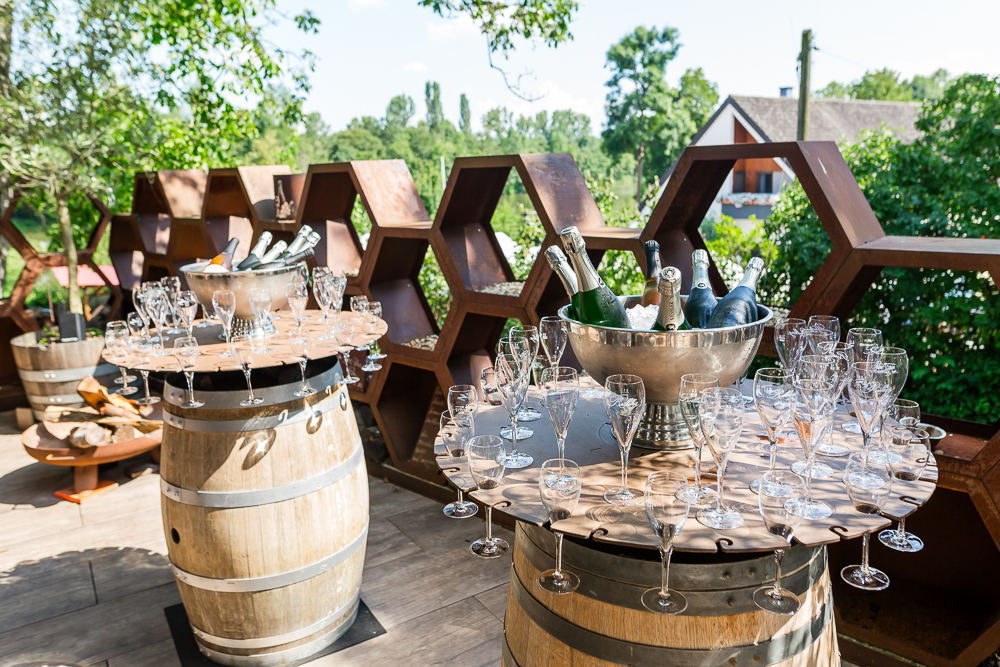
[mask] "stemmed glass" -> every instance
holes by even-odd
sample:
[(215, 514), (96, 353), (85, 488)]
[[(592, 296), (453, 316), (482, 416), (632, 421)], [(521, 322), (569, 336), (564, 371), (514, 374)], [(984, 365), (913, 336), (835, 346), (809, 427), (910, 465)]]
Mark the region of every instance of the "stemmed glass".
[(774, 337), (775, 347), (783, 368), (788, 369), (793, 369), (801, 349), (800, 331), (807, 326), (806, 321), (798, 318), (786, 318), (775, 325)]
[(299, 328), (295, 328), (288, 332), (288, 341), (293, 355), (293, 359), (299, 364), (302, 378), (300, 389), (297, 390), (292, 394), (298, 397), (307, 397), (315, 394), (317, 391), (306, 383), (306, 368), (308, 361), (308, 356), (311, 346), (311, 337), (309, 333)]
[[(137, 367), (149, 364), (151, 360), (150, 353), (152, 346), (149, 336), (143, 333), (138, 333), (129, 337), (129, 350), (131, 351)], [(148, 370), (138, 368), (143, 379), (145, 394), (144, 398), (136, 399), (136, 403), (142, 405), (151, 405), (160, 401), (159, 397), (150, 396), (148, 382)]]
[[(466, 457), (466, 445), (474, 436), (474, 419), (472, 414), (462, 411), (445, 410), (441, 416), (439, 426), (439, 435), (449, 456), (456, 458)], [(458, 488), (458, 500), (445, 505), (442, 512), (447, 516), (458, 519), (467, 518), (475, 515), (478, 511), (478, 507), (475, 503), (464, 500), (462, 488)]]
[[(467, 445), (467, 458), (472, 476), (480, 490), (496, 489), (499, 485), (506, 469), (505, 462), (507, 458), (501, 437), (490, 435), (480, 435), (472, 438)], [(492, 505), (486, 504), (487, 535), (485, 539), (478, 539), (470, 545), (470, 552), (482, 558), (497, 558), (506, 553), (509, 547), (505, 540), (492, 537)]]
[(347, 276), (343, 273), (334, 274), (330, 272), (326, 279), (329, 285), (330, 295), (330, 300), (329, 307), (333, 309), (338, 317), (342, 313), (343, 297), (346, 289), (347, 281)]
[[(548, 514), (550, 527), (556, 523), (570, 518), (579, 501), (582, 485), (579, 466), (575, 462), (561, 458), (546, 460), (539, 470), (539, 490), (542, 503)], [(571, 593), (579, 588), (580, 580), (576, 574), (562, 570), (562, 555), (563, 533), (553, 530), (556, 538), (556, 559), (555, 568), (541, 572), (536, 581), (539, 587), (547, 591), (558, 595)]]
[[(852, 347), (853, 355), (853, 363), (867, 362), (871, 360), (870, 356), (881, 349), (883, 345), (882, 331), (871, 328), (853, 328), (848, 331), (846, 342)], [(850, 434), (862, 435), (863, 431), (859, 419), (843, 424), (841, 428)]]
[(288, 303), (296, 322), (297, 327), (301, 328), (308, 300), (308, 287), (306, 283), (297, 281), (286, 285), (286, 296)]
[(164, 320), (169, 321), (170, 327), (164, 332), (173, 335), (184, 333), (181, 329), (177, 328), (176, 297), (181, 290), (181, 281), (179, 277), (175, 276), (165, 276), (160, 279), (160, 286), (163, 291), (166, 302), (166, 307), (164, 313)]
[(447, 402), (449, 410), (454, 413), (465, 413), (474, 418), (478, 413), (478, 393), (475, 387), (470, 384), (460, 384), (451, 386), (448, 391)]
[[(822, 379), (797, 377), (792, 381), (796, 393), (792, 414), (798, 437), (807, 457), (806, 466), (802, 472), (813, 470), (817, 446), (824, 439), (827, 429), (832, 428), (833, 415), (832, 382)], [(787, 504), (790, 512), (807, 520), (823, 519), (832, 515), (833, 510), (827, 503), (811, 498), (811, 475), (803, 475), (805, 480), (803, 497), (789, 500)]]
[[(882, 506), (891, 492), (893, 476), (888, 467), (870, 460), (861, 452), (855, 452), (850, 456), (844, 478), (848, 493), (855, 510), (864, 514), (880, 514)], [(889, 586), (889, 577), (883, 572), (869, 566), (869, 550), (870, 534), (863, 534), (863, 555), (861, 564), (845, 566), (841, 571), (841, 577), (846, 583), (862, 590), (875, 591), (883, 590)]]
[(898, 397), (905, 385), (908, 373), (908, 357), (906, 351), (902, 348), (886, 346), (882, 348), (878, 354), (873, 357), (872, 361), (878, 364), (888, 371), (890, 375), (890, 394), (887, 398), (886, 410), (882, 412), (880, 419), (880, 450), (871, 454), (878, 459), (885, 456), (885, 452), (881, 451), (886, 446), (881, 434), (881, 426), (886, 419), (888, 406), (892, 404)]
[(518, 439), (521, 435), (521, 431), (518, 427), (519, 411), (525, 399), (528, 383), (528, 371), (523, 359), (516, 354), (498, 354), (494, 367), (495, 382), (504, 406), (508, 413), (511, 423), (510, 427), (512, 446), (512, 451), (506, 455), (505, 466), (510, 469), (520, 469), (530, 466), (534, 459), (529, 455), (518, 451), (517, 447)]
[[(526, 374), (527, 378), (526, 382), (530, 383), (531, 368), (530, 351), (530, 341), (525, 337), (511, 339), (509, 336), (499, 340), (497, 347), (498, 352), (497, 357), (507, 354), (514, 355), (519, 371)], [(521, 441), (534, 436), (533, 430), (520, 424), (520, 408), (518, 414), (517, 440)], [(512, 426), (509, 425), (501, 428), (500, 435), (508, 441), (512, 441)]]
[(543, 403), (548, 413), (556, 435), (558, 459), (563, 459), (565, 455), (565, 444), (569, 425), (574, 414), (579, 400), (579, 377), (575, 368), (554, 366), (543, 370), (541, 376), (541, 388), (543, 395)]
[(353, 375), (349, 365), (350, 359), (350, 353), (354, 336), (354, 322), (351, 320), (345, 320), (339, 319), (334, 322), (333, 335), (335, 344), (348, 350), (339, 354), (343, 365), (344, 373), (341, 381), (347, 384), (353, 384), (359, 382), (360, 378)]
[[(379, 321), (383, 318), (382, 305), (379, 301), (371, 301), (369, 304), (369, 314), (372, 319), (371, 330), (373, 334), (377, 331)], [(382, 352), (378, 340), (382, 337), (380, 336), (373, 340), (371, 345), (372, 349), (369, 353), (369, 359), (377, 361), (387, 358), (388, 355)]]
[(245, 334), (234, 337), (231, 344), (232, 356), (238, 363), (246, 378), (249, 394), (247, 399), (240, 402), (240, 406), (246, 407), (262, 403), (264, 399), (254, 396), (251, 380), (251, 374), (253, 359), (255, 348), (253, 337)]
[[(265, 340), (266, 326), (272, 303), (270, 292), (267, 288), (252, 288), (249, 293), (249, 299), (252, 312), (256, 321), (256, 328), (260, 331), (261, 341)], [(258, 351), (262, 354), (274, 353), (275, 349), (268, 347), (264, 342), (264, 346)]]
[(697, 513), (697, 518), (700, 523), (709, 527), (721, 530), (738, 528), (744, 524), (743, 516), (738, 512), (725, 506), (723, 499), (724, 479), (725, 470), (730, 456), (741, 433), (745, 418), (745, 411), (741, 393), (735, 389), (710, 388), (702, 390), (702, 399), (700, 420), (703, 433), (717, 466), (717, 495), (715, 508), (705, 508)]
[(642, 379), (636, 375), (624, 374), (610, 375), (605, 381), (605, 405), (607, 414), (620, 450), (621, 464), (621, 487), (610, 487), (604, 494), (605, 500), (612, 505), (621, 506), (637, 505), (643, 502), (643, 490), (636, 488), (628, 488), (628, 454), (634, 437), (642, 418), (645, 408), (645, 387)]
[(154, 347), (152, 354), (154, 356), (165, 356), (167, 352), (164, 346), (168, 333), (165, 326), (167, 313), (169, 309), (169, 302), (165, 292), (158, 287), (148, 289), (145, 296), (145, 304), (148, 311), (155, 324), (158, 337), (153, 341)]
[(184, 291), (178, 292), (175, 298), (175, 303), (177, 311), (184, 326), (188, 337), (193, 337), (194, 322), (199, 304), (193, 291)]
[(334, 336), (330, 332), (330, 327), (331, 323), (338, 323), (339, 319), (331, 316), (329, 312), (333, 298), (332, 295), (333, 289), (332, 282), (329, 275), (321, 275), (316, 278), (314, 273), (314, 297), (322, 313), (320, 321), (324, 323), (324, 333), (317, 338), (320, 340), (333, 340)]
[(820, 344), (829, 343), (836, 342), (835, 335), (830, 330), (812, 326), (808, 326), (801, 330), (800, 334), (801, 340), (801, 354), (817, 355)]
[[(355, 324), (355, 329), (365, 324), (366, 317), (369, 311), (369, 303), (367, 297), (363, 295), (359, 295), (350, 297), (350, 304)], [(367, 351), (370, 345), (366, 343), (355, 347), (355, 351)]]
[(783, 539), (788, 543), (788, 547), (775, 550), (776, 577), (773, 586), (765, 586), (756, 590), (753, 595), (754, 604), (765, 611), (781, 615), (792, 615), (800, 608), (800, 603), (796, 595), (791, 591), (781, 587), (781, 565), (784, 552), (790, 545), (795, 531), (802, 518), (790, 512), (787, 507), (789, 501), (801, 491), (802, 481), (800, 477), (791, 471), (772, 471), (765, 472), (763, 480), (758, 492), (758, 503), (760, 514), (769, 533)]
[(705, 389), (719, 388), (719, 382), (717, 376), (705, 374), (686, 374), (681, 377), (678, 392), (679, 403), (682, 415), (689, 430), (696, 453), (694, 463), (694, 483), (681, 491), (685, 494), (684, 498), (692, 505), (703, 505), (717, 498), (717, 493), (701, 483), (700, 473), (701, 459), (704, 446), (706, 442), (701, 426), (701, 415), (702, 393)]
[[(768, 438), (769, 470), (774, 471), (776, 463), (776, 454), (778, 443), (789, 422), (795, 398), (795, 392), (792, 382), (792, 375), (789, 370), (778, 368), (762, 368), (757, 371), (754, 381), (754, 395), (756, 406)], [(749, 487), (754, 493), (759, 492), (761, 480), (754, 480)]]
[[(829, 357), (831, 368), (835, 371), (836, 383), (834, 394), (836, 407), (844, 404), (843, 394), (848, 382), (853, 361), (853, 344), (838, 342), (823, 342), (818, 347), (818, 353)], [(833, 443), (833, 431), (831, 427), (829, 440), (819, 445), (817, 450), (820, 455), (831, 457), (840, 457), (847, 456), (850, 452), (850, 448)]]
[(235, 313), (235, 294), (230, 290), (216, 290), (213, 294), (212, 302), (214, 311), (216, 315), (222, 324), (224, 331), (224, 335), (227, 345), (227, 350), (217, 356), (220, 358), (229, 358), (233, 356), (231, 349), (232, 331), (232, 324)]
[[(540, 336), (537, 327), (520, 325), (513, 327), (508, 331), (508, 338), (513, 345), (518, 345), (527, 351), (527, 363), (530, 381), (530, 370), (537, 356), (540, 345)], [(525, 402), (519, 412), (518, 417), (518, 422), (532, 422), (541, 418), (541, 413), (530, 406)]]
[(200, 355), (200, 351), (197, 339), (192, 336), (176, 338), (173, 343), (173, 353), (187, 381), (187, 401), (179, 407), (186, 408), (196, 408), (204, 406), (204, 401), (196, 401), (194, 397), (193, 382), (194, 368)]
[(142, 321), (144, 333), (148, 336), (150, 334), (148, 327), (150, 320), (150, 316), (144, 304), (144, 298), (146, 289), (148, 284), (142, 283), (132, 290), (132, 301), (135, 309)]
[(848, 383), (848, 391), (862, 433), (865, 458), (869, 456), (871, 435), (879, 425), (881, 416), (888, 406), (890, 397), (892, 377), (888, 368), (876, 362), (857, 362), (852, 365)]
[[(890, 427), (888, 450), (890, 463), (889, 468), (895, 479), (907, 481), (915, 481), (919, 479), (930, 458), (930, 440), (927, 432), (914, 426)], [(879, 539), (882, 544), (898, 551), (911, 553), (923, 550), (924, 543), (919, 537), (905, 530), (905, 517), (898, 520), (897, 530), (887, 529), (879, 533)]]
[(559, 316), (547, 316), (540, 319), (539, 331), (540, 344), (550, 367), (558, 366), (567, 345), (568, 337), (565, 322)]
[[(368, 352), (365, 363), (362, 367), (362, 371), (369, 373), (381, 370), (382, 366), (378, 364), (375, 355), (372, 351), (375, 340), (374, 338), (364, 347)], [(368, 336), (373, 336), (377, 329), (380, 317), (371, 311), (371, 302), (368, 303), (369, 308), (361, 315), (364, 322)]]
[(646, 515), (654, 533), (660, 540), (659, 548), (661, 557), (661, 586), (646, 590), (642, 595), (641, 600), (644, 607), (652, 612), (669, 615), (682, 613), (688, 605), (686, 598), (678, 592), (669, 590), (669, 570), (674, 541), (680, 533), (689, 515), (691, 504), (685, 499), (691, 494), (686, 492), (687, 482), (685, 477), (677, 473), (665, 471), (656, 471), (647, 477), (644, 492), (644, 503)]
[(492, 406), (499, 406), (503, 404), (501, 395), (496, 385), (495, 378), (495, 372), (493, 367), (487, 367), (482, 369), (480, 376), (480, 384), (486, 403)]
[[(832, 437), (832, 421), (835, 408), (835, 396), (838, 368), (833, 357), (826, 355), (803, 354), (799, 357), (794, 374), (795, 379), (821, 380), (829, 391), (831, 429), (824, 430), (822, 439), (811, 443), (812, 447), (819, 453), (820, 442)], [(803, 476), (808, 475), (812, 479), (826, 479), (834, 476), (834, 471), (828, 464), (816, 461), (815, 456), (811, 462), (803, 461), (798, 461), (792, 464), (791, 469), (794, 473)], [(830, 333), (823, 330), (824, 335)], [(810, 453), (807, 448), (806, 454)]]
[(814, 315), (809, 318), (807, 325), (808, 327), (829, 330), (833, 335), (833, 340), (839, 342), (840, 338), (841, 327), (839, 318), (835, 316), (821, 315)]
[(123, 386), (114, 393), (125, 396), (138, 392), (138, 388), (129, 386), (129, 382), (136, 381), (136, 376), (127, 375), (128, 346), (127, 342), (130, 332), (128, 325), (125, 321), (109, 321), (106, 327), (105, 338), (105, 344), (113, 360), (117, 360), (122, 374), (122, 378), (116, 378), (115, 383)]

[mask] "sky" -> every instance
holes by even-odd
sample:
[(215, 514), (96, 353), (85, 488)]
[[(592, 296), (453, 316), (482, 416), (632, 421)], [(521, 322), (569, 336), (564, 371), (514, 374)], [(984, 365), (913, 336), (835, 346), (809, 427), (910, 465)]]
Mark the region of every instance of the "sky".
[(582, 0), (570, 26), (574, 39), (555, 48), (523, 41), (504, 67), (514, 77), (523, 73), (523, 90), (540, 98), (531, 102), (520, 99), (505, 87), (502, 75), (488, 66), (486, 40), (468, 18), (441, 18), (412, 0), (287, 0), (279, 5), (289, 16), (309, 7), (321, 21), (318, 35), (304, 35), (286, 21), (268, 29), (267, 38), (283, 49), (312, 51), (317, 59), (305, 111), (317, 111), (334, 131), (343, 129), (352, 118), (367, 115), (382, 117), (390, 98), (404, 92), (416, 101), (417, 118), (425, 117), (424, 85), (427, 80), (439, 82), (445, 116), (457, 125), (461, 92), (470, 99), (474, 130), (485, 112), (500, 105), (522, 115), (568, 108), (590, 116), (595, 134), (603, 127), (607, 78), (605, 55), (609, 47), (639, 25), (678, 28), (682, 47), (666, 73), (673, 86), (686, 69), (702, 67), (707, 78), (718, 85), (721, 102), (728, 94), (778, 96), (780, 87), (798, 88), (797, 59), (803, 29), (812, 29), (818, 51), (813, 53), (812, 89), (819, 89), (831, 81), (850, 82), (870, 70), (888, 67), (908, 78), (944, 67), (952, 74), (968, 72), (1000, 74), (1000, 44), (994, 31), (1000, 23), (1000, 3), (995, 0), (909, 0), (824, 1), (778, 0), (755, 4), (725, 0)]

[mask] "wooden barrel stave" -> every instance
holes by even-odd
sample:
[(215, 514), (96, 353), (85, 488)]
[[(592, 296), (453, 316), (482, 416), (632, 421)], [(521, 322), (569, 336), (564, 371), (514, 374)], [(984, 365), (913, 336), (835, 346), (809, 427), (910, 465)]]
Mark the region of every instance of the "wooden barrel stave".
[[(760, 611), (752, 604), (752, 592), (773, 578), (773, 558), (769, 555), (714, 565), (684, 565), (672, 567), (671, 584), (686, 595), (690, 609), (677, 617), (660, 615), (643, 610), (639, 600), (642, 590), (659, 584), (659, 563), (651, 557), (644, 562), (597, 551), (566, 539), (564, 546), (564, 566), (581, 577), (581, 587), (575, 595), (557, 596), (542, 591), (534, 583), (540, 571), (554, 566), (554, 538), (549, 531), (518, 523), (509, 597), (505, 622), (505, 665), (531, 667), (554, 665), (586, 666), (682, 664), (700, 665), (839, 665), (825, 550), (796, 547), (786, 557), (789, 566), (783, 584), (798, 594), (803, 607), (791, 618)], [(628, 605), (610, 604), (601, 597), (614, 597)], [(601, 595), (618, 589), (616, 596)], [(717, 577), (706, 580), (705, 572)]]
[(255, 391), (269, 402), (252, 408), (223, 407), (246, 396), (242, 386), (230, 392), (199, 392), (209, 406), (189, 411), (175, 406), (182, 392), (168, 379), (164, 432), (164, 453), (161, 465), (162, 512), (169, 553), (181, 595), (201, 651), (216, 662), (244, 665), (279, 664), (307, 657), (331, 643), (351, 626), (357, 611), (368, 524), (367, 478), (359, 434), (345, 386), (336, 383), (332, 368), (311, 380), (320, 392), (306, 399), (286, 400), (299, 383), (267, 387), (267, 375), (260, 381), (255, 371)]
[(80, 381), (87, 376), (93, 376), (104, 386), (112, 386), (118, 371), (116, 366), (103, 361), (104, 337), (100, 336), (80, 341), (55, 344), (43, 347), (38, 346), (35, 332), (27, 332), (11, 339), (11, 347), (21, 382), (30, 405), (37, 419), (43, 419), (46, 407), (53, 406), (71, 408), (80, 407), (86, 404), (76, 391)]

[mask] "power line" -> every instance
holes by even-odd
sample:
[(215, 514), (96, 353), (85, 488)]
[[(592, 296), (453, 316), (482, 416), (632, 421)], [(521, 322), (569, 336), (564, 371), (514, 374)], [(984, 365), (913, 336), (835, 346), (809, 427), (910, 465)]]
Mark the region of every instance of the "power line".
[[(854, 61), (835, 54), (827, 50), (822, 50), (824, 55), (828, 55), (834, 58), (856, 66), (865, 70), (865, 71), (869, 70), (867, 66)], [(812, 48), (817, 51), (822, 51), (817, 45)]]

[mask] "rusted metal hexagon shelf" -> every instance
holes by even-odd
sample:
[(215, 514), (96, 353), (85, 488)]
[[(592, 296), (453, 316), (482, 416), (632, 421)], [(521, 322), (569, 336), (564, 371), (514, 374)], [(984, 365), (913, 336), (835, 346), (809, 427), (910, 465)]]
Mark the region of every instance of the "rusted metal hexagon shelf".
[(201, 218), (208, 234), (211, 251), (207, 256), (213, 256), (222, 251), (232, 237), (240, 239), (235, 255), (236, 259), (246, 258), (251, 248), (253, 239), (259, 236), (266, 223), (276, 220), (274, 194), (274, 175), (290, 174), (288, 165), (266, 165), (209, 170)]

